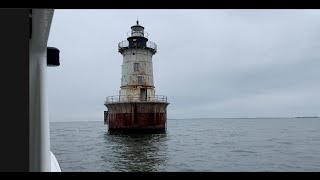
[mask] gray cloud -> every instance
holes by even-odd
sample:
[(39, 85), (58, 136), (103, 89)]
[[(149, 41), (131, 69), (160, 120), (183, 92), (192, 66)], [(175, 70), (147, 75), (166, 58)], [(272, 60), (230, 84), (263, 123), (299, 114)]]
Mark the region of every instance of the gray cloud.
[(122, 55), (116, 51), (119, 42), (126, 39), (126, 34), (138, 18), (149, 34), (149, 40), (158, 44), (158, 52), (153, 58), (154, 74), (156, 93), (162, 95), (167, 95), (171, 104), (168, 107), (168, 118), (215, 117), (252, 117), (275, 116), (309, 116), (319, 115), (320, 103), (319, 86), (320, 78), (320, 60), (320, 10), (314, 10), (56, 10), (54, 16), (48, 44), (61, 50), (61, 66), (48, 69), (49, 103), (50, 121), (63, 121), (92, 120), (103, 121), (103, 111), (107, 109), (103, 104), (105, 97), (118, 94), (120, 86)]

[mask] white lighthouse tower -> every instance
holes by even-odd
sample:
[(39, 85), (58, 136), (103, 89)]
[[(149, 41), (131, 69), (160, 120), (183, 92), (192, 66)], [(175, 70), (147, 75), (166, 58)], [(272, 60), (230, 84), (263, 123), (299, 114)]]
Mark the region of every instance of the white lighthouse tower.
[(156, 44), (148, 40), (148, 36), (143, 27), (137, 21), (135, 25), (131, 27), (131, 31), (127, 39), (119, 43), (118, 48), (123, 57), (121, 84), (121, 89), (118, 96), (108, 96), (104, 105), (109, 109), (105, 113), (105, 122), (109, 125), (109, 130), (133, 131), (162, 131), (166, 129), (166, 108), (168, 104), (166, 96), (155, 95), (155, 91), (153, 73), (152, 56), (157, 52), (157, 48)]
[(151, 100), (155, 95), (153, 76), (153, 72), (152, 57), (157, 51), (157, 47), (155, 43), (148, 41), (147, 36), (144, 31), (144, 27), (140, 25), (138, 20), (137, 24), (131, 27), (131, 35), (126, 40), (119, 43), (119, 51), (123, 56), (122, 72), (121, 85), (120, 95), (124, 98), (132, 98), (125, 100), (129, 100), (142, 101)]

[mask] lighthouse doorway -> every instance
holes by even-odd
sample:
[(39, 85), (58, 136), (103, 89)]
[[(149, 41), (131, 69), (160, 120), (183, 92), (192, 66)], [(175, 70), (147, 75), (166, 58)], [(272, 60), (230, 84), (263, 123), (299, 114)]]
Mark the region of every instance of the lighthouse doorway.
[(147, 99), (147, 90), (145, 88), (141, 88), (140, 91), (140, 101), (146, 101)]

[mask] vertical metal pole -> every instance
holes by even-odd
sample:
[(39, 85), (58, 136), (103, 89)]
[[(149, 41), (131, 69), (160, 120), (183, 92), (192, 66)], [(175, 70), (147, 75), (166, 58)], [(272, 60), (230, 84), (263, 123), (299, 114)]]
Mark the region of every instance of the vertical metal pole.
[(30, 148), (29, 155), (29, 159), (30, 171), (37, 172), (47, 172), (51, 171), (50, 137), (49, 118), (48, 110), (47, 93), (46, 74), (47, 76), (47, 60), (46, 56), (47, 46), (47, 42), (44, 38), (49, 36), (49, 32), (54, 10), (42, 9), (34, 9), (32, 16), (33, 20), (32, 27), (33, 35), (30, 41), (29, 68), (29, 110), (30, 114), (29, 127), (30, 131), (29, 138), (29, 144)]

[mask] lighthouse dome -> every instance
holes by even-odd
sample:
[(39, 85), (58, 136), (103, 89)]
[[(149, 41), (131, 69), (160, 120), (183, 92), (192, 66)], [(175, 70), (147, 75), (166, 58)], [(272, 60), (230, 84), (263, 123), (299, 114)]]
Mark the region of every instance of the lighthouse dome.
[(144, 27), (139, 24), (139, 21), (137, 21), (137, 24), (131, 27), (131, 36), (145, 37), (144, 36)]
[(139, 24), (139, 21), (136, 21), (137, 24), (133, 25), (131, 28), (132, 30), (137, 31), (143, 31), (144, 29), (144, 27)]

